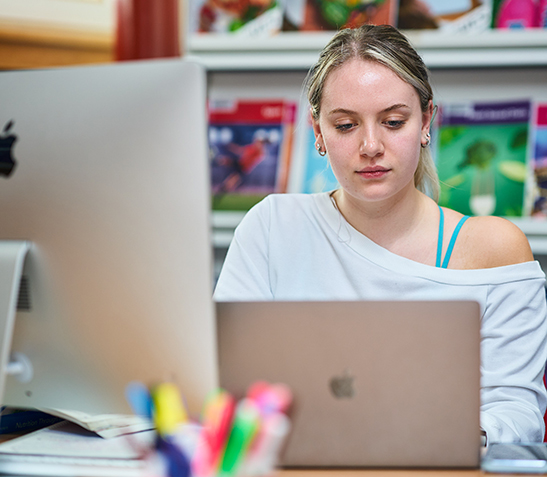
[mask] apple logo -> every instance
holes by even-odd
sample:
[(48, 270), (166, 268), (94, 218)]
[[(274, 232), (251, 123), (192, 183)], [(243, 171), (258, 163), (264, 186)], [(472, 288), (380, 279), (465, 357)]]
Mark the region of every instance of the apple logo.
[(9, 132), (15, 122), (11, 119), (5, 126), (1, 135), (0, 136), (0, 175), (7, 177), (11, 175), (16, 166), (16, 162), (12, 155), (12, 148), (17, 140), (17, 136)]
[(329, 383), (331, 392), (336, 398), (341, 399), (350, 399), (354, 396), (355, 392), (354, 385), (354, 378), (349, 371), (345, 369), (344, 374), (332, 377)]

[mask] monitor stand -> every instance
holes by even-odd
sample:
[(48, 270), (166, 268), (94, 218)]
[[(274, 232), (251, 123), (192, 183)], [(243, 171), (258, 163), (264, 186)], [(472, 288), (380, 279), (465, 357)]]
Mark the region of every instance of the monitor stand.
[(10, 353), (17, 308), (18, 297), (25, 259), (30, 248), (30, 243), (25, 241), (3, 240), (0, 244), (0, 404), (3, 403), (6, 375), (14, 375), (23, 382), (29, 382), (32, 378), (32, 366), (27, 357), (19, 353)]

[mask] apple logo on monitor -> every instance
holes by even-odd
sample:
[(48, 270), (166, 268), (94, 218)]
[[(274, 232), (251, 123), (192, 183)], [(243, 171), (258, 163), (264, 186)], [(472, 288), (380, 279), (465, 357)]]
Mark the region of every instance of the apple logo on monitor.
[(17, 140), (17, 136), (10, 133), (10, 131), (14, 124), (14, 120), (10, 120), (5, 126), (0, 137), (0, 175), (7, 177), (11, 175), (16, 166), (16, 162), (12, 155), (12, 148)]
[(354, 396), (355, 392), (354, 385), (354, 378), (347, 369), (342, 375), (332, 377), (329, 383), (331, 392), (336, 398), (341, 399), (350, 399)]

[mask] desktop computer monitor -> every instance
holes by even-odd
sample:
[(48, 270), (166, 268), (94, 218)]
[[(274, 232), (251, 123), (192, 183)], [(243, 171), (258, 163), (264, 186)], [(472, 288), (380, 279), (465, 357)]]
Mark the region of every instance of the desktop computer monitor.
[(212, 254), (210, 236), (210, 201), (206, 130), (206, 78), (203, 69), (196, 63), (179, 59), (168, 59), (44, 70), (0, 72), (0, 248), (14, 240), (29, 242), (23, 272), (26, 298), (15, 314), (13, 336), (4, 336), (3, 351), (22, 353), (32, 364), (33, 378), (24, 383), (12, 376), (7, 376), (1, 404), (23, 407), (77, 410), (92, 413), (130, 413), (124, 392), (128, 382), (140, 381), (147, 385), (168, 381), (177, 383), (192, 414), (199, 413), (205, 395), (217, 386), (216, 342), (212, 296)]

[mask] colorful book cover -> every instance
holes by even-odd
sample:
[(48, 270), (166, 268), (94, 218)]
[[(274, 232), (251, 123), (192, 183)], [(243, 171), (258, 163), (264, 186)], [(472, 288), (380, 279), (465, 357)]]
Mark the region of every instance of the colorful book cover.
[(405, 30), (433, 29), (449, 33), (474, 33), (487, 30), (490, 26), (492, 9), (491, 0), (399, 0), (397, 23), (398, 28)]
[(275, 0), (191, 0), (189, 4), (189, 31), (193, 33), (236, 34), (251, 36), (266, 36), (277, 33), (281, 30), (283, 23), (283, 9), (279, 1)]
[(354, 28), (366, 23), (396, 25), (398, 0), (369, 0), (365, 1), (345, 0), (191, 0), (189, 11), (189, 31), (193, 33), (228, 33), (241, 36), (253, 37), (268, 36), (283, 31), (334, 31), (341, 28)]
[(296, 107), (296, 103), (282, 100), (263, 101), (247, 100), (216, 100), (209, 103), (209, 141), (211, 165), (213, 200), (213, 208), (217, 210), (247, 210), (267, 195), (276, 192), (286, 192), (291, 158)]
[(491, 28), (503, 28), (517, 29), (530, 28), (539, 26), (539, 9), (540, 2), (537, 0), (493, 0), (492, 7), (492, 15)]
[(534, 197), (532, 211), (532, 215), (536, 216), (547, 217), (547, 103), (542, 103), (537, 105), (535, 112), (533, 132), (532, 146), (534, 181)]
[(522, 216), (525, 212), (526, 185), (528, 181), (528, 147), (531, 113), (531, 101), (515, 101), (509, 102), (472, 103), (444, 104), (441, 108), (437, 156), (437, 165), (441, 187), (440, 205), (446, 206), (468, 215)]
[[(365, 24), (385, 24), (396, 25), (398, 0), (371, 0), (364, 2), (349, 0), (298, 0), (294, 2), (287, 0), (285, 14), (286, 20), (284, 30), (291, 29), (288, 25), (292, 25), (292, 29), (299, 31), (314, 31), (335, 30), (343, 28), (355, 28)], [(296, 11), (299, 3), (300, 9)]]
[(329, 164), (328, 157), (319, 155), (315, 147), (315, 137), (308, 108), (302, 108), (304, 114), (302, 114), (299, 123), (298, 132), (299, 138), (298, 151), (295, 155), (298, 159), (294, 161), (291, 180), (291, 191), (306, 193), (316, 193), (328, 191), (338, 188), (339, 184)]

